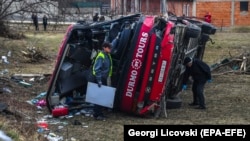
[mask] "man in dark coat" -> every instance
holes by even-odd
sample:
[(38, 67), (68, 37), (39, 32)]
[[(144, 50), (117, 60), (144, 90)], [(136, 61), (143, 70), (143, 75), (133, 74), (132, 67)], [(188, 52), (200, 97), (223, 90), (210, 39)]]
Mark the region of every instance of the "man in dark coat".
[(99, 20), (101, 22), (105, 21), (105, 17), (102, 15)]
[(93, 17), (93, 22), (98, 22), (99, 16), (98, 12), (97, 14), (96, 12), (95, 15)]
[(43, 20), (44, 31), (46, 31), (47, 27), (47, 20), (48, 20), (46, 15), (44, 15)]
[(32, 18), (34, 26), (35, 26), (35, 30), (39, 30), (38, 23), (38, 18), (36, 14), (32, 14)]
[(207, 82), (211, 82), (211, 74), (210, 67), (204, 62), (198, 59), (193, 59), (189, 57), (186, 57), (183, 64), (186, 66), (186, 69), (184, 73), (183, 86), (183, 90), (186, 90), (187, 88), (187, 83), (189, 79), (190, 75), (192, 77), (193, 81), (192, 87), (193, 97), (193, 102), (188, 105), (192, 106), (198, 106), (197, 109), (206, 109), (205, 100), (203, 90), (204, 92), (204, 87), (206, 83)]

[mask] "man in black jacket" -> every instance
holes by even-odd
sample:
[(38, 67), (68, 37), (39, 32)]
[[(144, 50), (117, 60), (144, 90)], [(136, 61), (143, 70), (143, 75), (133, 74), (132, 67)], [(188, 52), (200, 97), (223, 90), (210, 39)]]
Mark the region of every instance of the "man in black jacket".
[(193, 82), (192, 86), (193, 98), (193, 102), (188, 105), (193, 106), (198, 106), (197, 109), (206, 109), (205, 100), (203, 90), (204, 92), (204, 87), (206, 83), (207, 82), (211, 82), (211, 73), (210, 68), (206, 63), (202, 61), (197, 59), (193, 59), (189, 57), (186, 57), (183, 64), (186, 66), (186, 69), (184, 73), (183, 86), (183, 90), (186, 90), (188, 81), (190, 76), (192, 76)]
[(93, 22), (98, 22), (99, 16), (98, 12), (97, 14), (96, 12), (95, 15), (93, 17)]
[(46, 31), (47, 27), (47, 20), (48, 20), (46, 15), (43, 16), (43, 21), (44, 31)]

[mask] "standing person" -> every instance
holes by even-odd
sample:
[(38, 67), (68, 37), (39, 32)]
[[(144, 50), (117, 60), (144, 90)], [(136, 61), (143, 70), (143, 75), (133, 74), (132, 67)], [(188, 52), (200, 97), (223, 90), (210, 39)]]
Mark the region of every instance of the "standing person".
[(211, 23), (211, 17), (212, 17), (210, 13), (211, 12), (207, 12), (205, 16), (204, 17), (204, 21), (209, 22), (207, 23)]
[(206, 109), (204, 93), (203, 93), (206, 82), (211, 82), (211, 73), (210, 68), (206, 63), (202, 61), (197, 59), (193, 59), (189, 57), (186, 57), (183, 64), (186, 66), (186, 69), (184, 73), (183, 84), (183, 90), (186, 90), (187, 88), (187, 83), (189, 79), (189, 76), (192, 76), (193, 80), (192, 88), (193, 96), (193, 102), (188, 105), (193, 106), (199, 106), (195, 108), (198, 109)]
[(99, 14), (98, 13), (94, 13), (96, 14), (93, 16), (93, 22), (97, 22), (99, 18)]
[(33, 12), (31, 17), (33, 24), (36, 30), (35, 18), (35, 14)]
[(105, 17), (102, 15), (99, 20), (101, 22), (105, 21)]
[(34, 13), (32, 13), (31, 17), (33, 24), (34, 26), (35, 24), (34, 17)]
[(46, 15), (43, 16), (43, 21), (44, 31), (46, 31), (47, 27), (47, 20), (48, 20)]
[(38, 18), (36, 14), (34, 14), (33, 17), (33, 22), (35, 26), (35, 29), (36, 31), (39, 30), (38, 23)]
[[(112, 73), (112, 59), (110, 54), (111, 50), (111, 44), (107, 42), (104, 42), (102, 46), (102, 51), (100, 51), (95, 59), (92, 70), (92, 74), (94, 77), (94, 82), (98, 84), (98, 87), (100, 87), (103, 85), (107, 85), (107, 81), (108, 77), (111, 77)], [(103, 107), (99, 105), (95, 105), (94, 108), (94, 115), (93, 115), (96, 120), (105, 120), (106, 117), (104, 115), (102, 111), (103, 109)]]

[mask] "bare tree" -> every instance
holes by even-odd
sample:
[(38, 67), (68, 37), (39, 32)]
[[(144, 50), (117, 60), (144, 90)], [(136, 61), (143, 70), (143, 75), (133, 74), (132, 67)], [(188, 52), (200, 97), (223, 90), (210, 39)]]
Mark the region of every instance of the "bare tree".
[[(75, 22), (79, 20), (87, 20), (91, 19), (93, 12), (97, 10), (100, 10), (100, 6), (91, 7), (87, 8), (85, 7), (81, 7), (79, 4), (82, 2), (92, 2), (93, 4), (92, 0), (81, 1), (79, 0), (0, 0), (0, 32), (1, 30), (0, 36), (10, 37), (10, 35), (14, 32), (9, 32), (10, 28), (8, 28), (11, 24), (10, 25), (10, 21), (15, 21), (15, 24), (18, 20), (18, 24), (15, 25), (15, 27), (24, 29), (22, 28), (27, 26), (27, 23), (23, 23), (27, 21), (32, 22), (31, 16), (33, 12), (34, 13), (38, 15), (38, 19), (41, 21), (42, 16), (45, 15), (48, 17), (49, 24), (53, 22), (52, 30), (56, 30), (58, 26), (60, 26), (59, 22), (66, 22), (71, 21)], [(108, 3), (109, 0), (96, 0), (96, 3)]]
[(31, 18), (31, 14), (34, 13), (42, 13), (46, 14), (50, 13), (51, 14), (55, 12), (53, 10), (53, 12), (49, 10), (53, 9), (52, 7), (56, 8), (57, 6), (57, 2), (52, 0), (0, 0), (0, 32), (1, 30), (0, 36), (10, 37), (11, 32), (10, 32), (8, 27), (6, 23), (6, 21), (12, 20), (16, 20), (21, 21), (26, 19), (24, 18)]

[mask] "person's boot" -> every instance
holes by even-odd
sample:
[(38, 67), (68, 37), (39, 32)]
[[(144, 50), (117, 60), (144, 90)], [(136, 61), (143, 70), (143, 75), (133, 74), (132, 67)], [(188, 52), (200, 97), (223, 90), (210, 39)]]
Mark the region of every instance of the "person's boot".
[(206, 110), (205, 109), (207, 108), (203, 106), (199, 106), (194, 109)]
[(199, 104), (195, 102), (191, 102), (193, 103), (189, 103), (189, 106), (198, 106)]
[(107, 117), (103, 116), (100, 115), (94, 118), (97, 120), (105, 121), (107, 119), (105, 118)]

